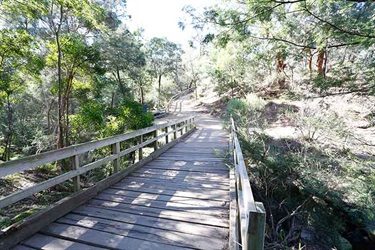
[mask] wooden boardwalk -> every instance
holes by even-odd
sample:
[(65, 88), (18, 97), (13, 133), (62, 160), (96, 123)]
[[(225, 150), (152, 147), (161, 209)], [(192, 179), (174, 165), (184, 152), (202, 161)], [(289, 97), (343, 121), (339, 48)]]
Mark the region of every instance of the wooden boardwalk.
[(228, 136), (220, 127), (218, 121), (207, 117), (201, 126), (194, 132), (159, 157), (128, 176), (113, 186), (104, 190), (92, 199), (44, 228), (34, 235), (21, 242), (15, 249), (75, 249), (79, 250), (88, 249), (227, 249), (229, 236), (229, 171), (222, 158), (228, 147)]

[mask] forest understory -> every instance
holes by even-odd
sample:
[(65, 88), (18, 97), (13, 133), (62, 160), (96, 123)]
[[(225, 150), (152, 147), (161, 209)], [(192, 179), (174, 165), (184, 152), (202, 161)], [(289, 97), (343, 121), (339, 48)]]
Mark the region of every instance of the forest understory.
[(207, 107), (213, 115), (219, 116), (228, 121), (229, 115), (234, 118), (240, 130), (241, 141), (256, 199), (264, 203), (267, 212), (266, 241), (266, 249), (373, 249), (375, 245), (375, 222), (374, 217), (375, 205), (374, 201), (375, 169), (375, 98), (354, 93), (321, 97), (318, 93), (308, 92), (301, 90), (293, 92), (274, 88), (263, 88), (261, 91), (233, 99), (231, 91), (210, 102), (205, 101), (201, 104)]

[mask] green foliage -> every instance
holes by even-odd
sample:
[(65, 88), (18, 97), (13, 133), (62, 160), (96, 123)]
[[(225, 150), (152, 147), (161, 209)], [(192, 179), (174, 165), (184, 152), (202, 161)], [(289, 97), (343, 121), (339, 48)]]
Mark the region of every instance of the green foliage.
[[(375, 10), (375, 5), (370, 2), (355, 3), (351, 1), (341, 1), (337, 0), (325, 1), (278, 1), (268, 0), (264, 1), (245, 1), (241, 2), (229, 1), (228, 5), (222, 6), (215, 6), (199, 14), (188, 8), (184, 10), (192, 17), (192, 23), (200, 30), (208, 32), (203, 42), (213, 42), (216, 46), (227, 47), (234, 43), (252, 49), (250, 54), (245, 50), (241, 51), (240, 55), (245, 57), (247, 62), (251, 62), (251, 57), (260, 55), (269, 54), (265, 65), (259, 62), (251, 66), (247, 74), (255, 75), (260, 71), (265, 71), (269, 75), (274, 72), (273, 80), (277, 80), (282, 76), (293, 83), (295, 73), (310, 80), (312, 84), (320, 90), (331, 91), (338, 87), (368, 94), (373, 94), (374, 88), (373, 52), (375, 23), (372, 17)], [(285, 63), (283, 70), (275, 72), (276, 67), (275, 56), (282, 50), (282, 61), (277, 62), (281, 66)], [(230, 85), (228, 79), (225, 84)], [(251, 77), (256, 80), (260, 77)], [(317, 55), (321, 55), (320, 60)]]
[(291, 115), (293, 121), (295, 126), (300, 133), (302, 138), (309, 141), (321, 139), (325, 139), (335, 135), (341, 137), (346, 140), (350, 135), (349, 130), (345, 127), (343, 121), (335, 113), (324, 110), (324, 108), (316, 108), (306, 107), (299, 112)]
[[(371, 157), (364, 159), (359, 158), (349, 150), (345, 148), (345, 141), (352, 135), (344, 123), (335, 113), (327, 112), (323, 107), (319, 109), (306, 108), (294, 114), (285, 114), (293, 117), (294, 126), (299, 126), (307, 140), (287, 139), (276, 139), (262, 132), (261, 124), (253, 124), (254, 128), (249, 130), (248, 123), (244, 122), (239, 127), (241, 144), (245, 156), (248, 160), (249, 171), (256, 198), (264, 203), (268, 212), (267, 246), (271, 248), (276, 247), (285, 248), (295, 246), (297, 238), (306, 243), (301, 237), (301, 231), (313, 228), (313, 242), (319, 242), (325, 246), (340, 246), (344, 231), (353, 230), (357, 235), (364, 227), (371, 233), (371, 226), (375, 217), (375, 209), (373, 184), (375, 180), (374, 172), (369, 170), (375, 159)], [(247, 105), (242, 104), (231, 105), (234, 109), (243, 110), (264, 110), (264, 101), (249, 96)], [(337, 151), (317, 143), (322, 141), (335, 142), (340, 141), (340, 139), (344, 141), (342, 150)]]
[(129, 99), (124, 99), (122, 105), (117, 109), (111, 115), (107, 117), (107, 121), (104, 129), (100, 132), (102, 137), (110, 136), (111, 135), (124, 133), (128, 131), (135, 130), (147, 127), (153, 125), (154, 118), (151, 112), (145, 113), (143, 111), (142, 105), (136, 102)]
[(78, 114), (70, 115), (69, 118), (71, 126), (71, 139), (76, 143), (84, 142), (91, 139), (91, 137), (97, 133), (105, 124), (105, 118), (103, 114), (104, 112), (104, 105), (101, 103), (94, 100), (88, 100), (82, 104), (81, 108), (81, 112)]
[(226, 111), (228, 116), (233, 118), (236, 122), (238, 125), (238, 123), (243, 125), (247, 120), (248, 110), (249, 106), (245, 99), (233, 99), (228, 101)]
[(226, 118), (228, 121), (231, 116), (237, 125), (241, 127), (245, 127), (252, 126), (261, 125), (262, 121), (260, 120), (260, 116), (265, 107), (265, 101), (261, 98), (258, 97), (254, 94), (248, 94), (245, 99), (233, 99), (228, 101), (226, 109)]

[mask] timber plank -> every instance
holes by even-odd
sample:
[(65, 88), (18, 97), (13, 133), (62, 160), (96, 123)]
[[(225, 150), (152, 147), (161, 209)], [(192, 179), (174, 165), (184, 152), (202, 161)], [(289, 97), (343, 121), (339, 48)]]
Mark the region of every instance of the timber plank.
[(198, 193), (202, 192), (206, 194), (214, 193), (216, 194), (220, 193), (224, 195), (228, 195), (228, 190), (218, 189), (207, 189), (202, 191), (202, 190), (203, 189), (189, 186), (184, 186), (186, 187), (181, 186), (175, 187), (177, 186), (169, 186), (162, 183), (150, 183), (146, 182), (131, 182), (129, 183), (123, 182), (119, 184), (133, 188), (137, 188), (141, 187), (146, 188), (159, 189), (175, 191), (177, 190), (184, 191), (191, 191), (197, 193)]
[(225, 172), (214, 172), (206, 171), (204, 172), (190, 173), (190, 171), (178, 170), (167, 170), (169, 169), (164, 170), (145, 167), (133, 173), (141, 173), (152, 174), (163, 175), (176, 176), (180, 175), (187, 176), (201, 177), (218, 178), (224, 178), (228, 179), (229, 177), (229, 171)]
[(221, 162), (225, 159), (221, 158), (213, 158), (215, 157), (209, 158), (205, 158), (203, 159), (198, 157), (190, 156), (185, 154), (177, 155), (176, 154), (170, 155), (166, 155), (162, 154), (164, 155), (159, 156), (159, 159), (164, 160), (174, 160), (179, 161), (181, 160), (193, 162), (203, 162), (201, 161), (210, 162)]
[(80, 250), (94, 250), (107, 249), (109, 248), (101, 247), (97, 247), (90, 245), (79, 243), (72, 241), (41, 234), (37, 233), (23, 242), (24, 245), (38, 249), (53, 250), (59, 249)]
[(207, 237), (222, 238), (228, 236), (228, 229), (224, 228), (204, 225), (184, 222), (180, 221), (172, 220), (162, 218), (158, 218), (142, 215), (144, 216), (139, 215), (131, 214), (99, 208), (86, 206), (82, 206), (76, 209), (71, 213), (94, 217), (113, 220), (116, 221), (140, 225), (152, 228), (156, 228), (178, 232), (195, 235), (203, 235)]
[(149, 241), (140, 240), (135, 238), (130, 237), (126, 237), (121, 235), (105, 232), (77, 226), (63, 224), (57, 223), (52, 223), (42, 230), (42, 232), (49, 235), (63, 237), (63, 238), (81, 242), (81, 243), (85, 243), (94, 244), (101, 247), (113, 249), (164, 249), (168, 250), (181, 249), (189, 249), (176, 246)]
[(222, 227), (229, 227), (227, 219), (208, 215), (206, 214), (200, 214), (198, 217), (197, 214), (191, 213), (184, 211), (178, 211), (168, 210), (163, 208), (149, 207), (145, 207), (136, 205), (126, 204), (115, 202), (104, 201), (92, 199), (87, 205), (89, 206), (102, 208), (115, 211), (125, 212), (131, 214), (145, 215), (149, 216), (175, 220), (179, 221), (192, 222), (198, 224), (208, 225)]
[(217, 179), (216, 180), (212, 178), (206, 178), (192, 175), (190, 176), (174, 176), (158, 175), (143, 173), (132, 173), (131, 176), (136, 177), (148, 178), (152, 179), (167, 180), (171, 180), (188, 182), (192, 181), (197, 182), (209, 183), (216, 184), (220, 184), (224, 185), (227, 184), (227, 181), (225, 181), (225, 178)]
[(222, 184), (208, 183), (197, 182), (195, 181), (183, 182), (179, 180), (166, 180), (158, 179), (146, 178), (138, 177), (132, 176), (134, 177), (129, 177), (127, 178), (123, 181), (120, 183), (127, 183), (132, 182), (141, 183), (145, 182), (149, 183), (153, 183), (157, 184), (162, 183), (167, 186), (176, 187), (182, 187), (180, 188), (187, 187), (193, 187), (205, 189), (216, 189), (229, 190), (229, 185)]
[(136, 198), (155, 200), (167, 202), (169, 201), (178, 203), (194, 205), (198, 205), (204, 207), (208, 207), (213, 206), (218, 207), (229, 208), (229, 207), (226, 201), (205, 200), (188, 197), (181, 197), (171, 196), (160, 194), (156, 194), (142, 193), (123, 190), (109, 189), (106, 190), (101, 193), (111, 194), (112, 195), (117, 195), (135, 199)]
[(21, 245), (17, 245), (16, 247), (12, 248), (12, 250), (35, 250), (35, 248), (33, 248)]
[(207, 145), (199, 144), (195, 143), (195, 144), (186, 143), (184, 144), (182, 143), (177, 145), (173, 148), (176, 150), (186, 150), (190, 152), (194, 152), (197, 151), (202, 150), (202, 152), (209, 151), (214, 152), (217, 150), (223, 152), (229, 151), (228, 150), (228, 145), (217, 144)]
[(221, 206), (207, 206), (203, 207), (195, 204), (187, 204), (175, 202), (165, 201), (161, 201), (149, 199), (137, 198), (101, 193), (91, 201), (99, 200), (111, 202), (115, 202), (135, 205), (147, 207), (152, 207), (172, 210), (175, 211), (185, 211), (190, 213), (205, 214), (222, 217), (228, 216), (229, 213), (227, 209), (226, 209)]
[(211, 154), (222, 153), (226, 152), (220, 148), (209, 148), (211, 147), (205, 148), (187, 147), (186, 147), (180, 146), (182, 147), (174, 147), (167, 151), (170, 152), (174, 152), (181, 153), (179, 152), (188, 153), (194, 153), (194, 154), (198, 153), (205, 154)]
[(146, 167), (149, 169), (168, 170), (173, 170), (186, 171), (196, 173), (213, 173), (224, 174), (228, 172), (228, 169), (220, 169), (213, 167), (212, 168), (206, 167), (195, 167), (177, 166), (168, 166), (157, 164), (153, 164)]
[(58, 220), (58, 222), (66, 224), (78, 226), (121, 235), (128, 236), (142, 240), (151, 240), (160, 243), (164, 243), (182, 247), (189, 247), (201, 249), (222, 249), (222, 246), (225, 245), (225, 239), (209, 238), (203, 236), (187, 234), (165, 230), (163, 229), (153, 228), (120, 222), (104, 219), (84, 216), (71, 214), (69, 214)]
[(171, 176), (159, 174), (141, 173), (133, 173), (132, 176), (134, 177), (147, 178), (161, 180), (171, 180), (183, 182), (198, 182), (209, 183), (220, 184), (224, 185), (228, 182), (225, 181), (226, 178), (222, 177), (214, 177), (194, 176), (194, 172), (193, 174), (189, 174), (189, 172), (184, 172), (186, 173), (179, 173), (179, 175), (175, 176)]
[(223, 178), (215, 180), (211, 180), (207, 178), (196, 176), (195, 177), (193, 172), (190, 176), (188, 172), (184, 174), (187, 176), (182, 176), (183, 173), (179, 176), (174, 177), (174, 176), (159, 175), (142, 173), (136, 173), (132, 174), (129, 178), (140, 179), (148, 179), (151, 181), (157, 180), (158, 181), (163, 181), (167, 184), (168, 183), (190, 183), (194, 185), (195, 184), (215, 184), (220, 186), (222, 185), (227, 187), (229, 186), (227, 182), (226, 183), (225, 178)]
[(147, 166), (145, 166), (144, 170), (155, 170), (160, 171), (164, 170), (179, 171), (183, 171), (197, 173), (208, 173), (225, 175), (226, 173), (228, 176), (228, 172), (229, 172), (227, 168), (210, 167), (208, 166), (204, 167), (190, 166), (181, 166), (175, 165), (177, 166), (171, 166), (159, 164), (151, 164)]
[(224, 162), (215, 162), (195, 161), (197, 162), (184, 161), (178, 160), (180, 161), (166, 160), (162, 160), (158, 158), (151, 162), (147, 164), (147, 167), (152, 167), (157, 166), (162, 167), (167, 169), (171, 169), (175, 168), (180, 169), (196, 169), (196, 171), (200, 171), (200, 169), (204, 169), (211, 170), (211, 169), (216, 170), (222, 170), (229, 171), (228, 167), (227, 166)]
[(161, 194), (170, 196), (179, 197), (195, 198), (197, 199), (210, 200), (227, 201), (229, 200), (227, 192), (226, 194), (220, 193), (221, 192), (215, 193), (214, 191), (209, 194), (204, 193), (204, 191), (199, 192), (194, 192), (175, 190), (177, 191), (169, 190), (158, 189), (148, 188), (139, 187), (137, 188), (133, 188), (125, 186), (122, 186), (121, 184), (117, 184), (111, 187), (114, 189), (117, 189), (130, 191), (142, 193), (157, 194), (157, 195)]

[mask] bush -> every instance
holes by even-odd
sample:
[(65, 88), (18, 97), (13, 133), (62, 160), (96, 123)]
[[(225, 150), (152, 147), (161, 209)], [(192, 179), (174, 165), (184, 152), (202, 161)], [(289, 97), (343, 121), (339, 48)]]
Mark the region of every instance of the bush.
[(305, 107), (305, 108), (300, 110), (300, 112), (291, 115), (295, 126), (300, 133), (303, 139), (308, 140), (306, 141), (322, 140), (330, 138), (334, 136), (346, 139), (350, 136), (348, 129), (343, 125), (345, 124), (339, 116), (336, 113), (328, 111), (322, 108)]
[(257, 125), (259, 125), (260, 119), (259, 119), (265, 107), (266, 103), (262, 98), (258, 97), (254, 94), (248, 94), (245, 99), (233, 99), (228, 101), (226, 111), (227, 119), (233, 118), (237, 126), (242, 127), (247, 127)]
[(128, 99), (124, 99), (123, 104), (119, 108), (112, 112), (112, 114), (107, 117), (107, 121), (105, 125), (104, 129), (102, 129), (100, 134), (102, 138), (118, 134), (124, 133), (128, 131), (141, 129), (153, 125), (154, 117), (152, 113), (143, 111), (142, 105), (132, 100)]
[(237, 125), (242, 124), (248, 120), (246, 119), (249, 107), (248, 103), (243, 99), (233, 99), (228, 101), (226, 109), (228, 118), (232, 117), (236, 123)]

